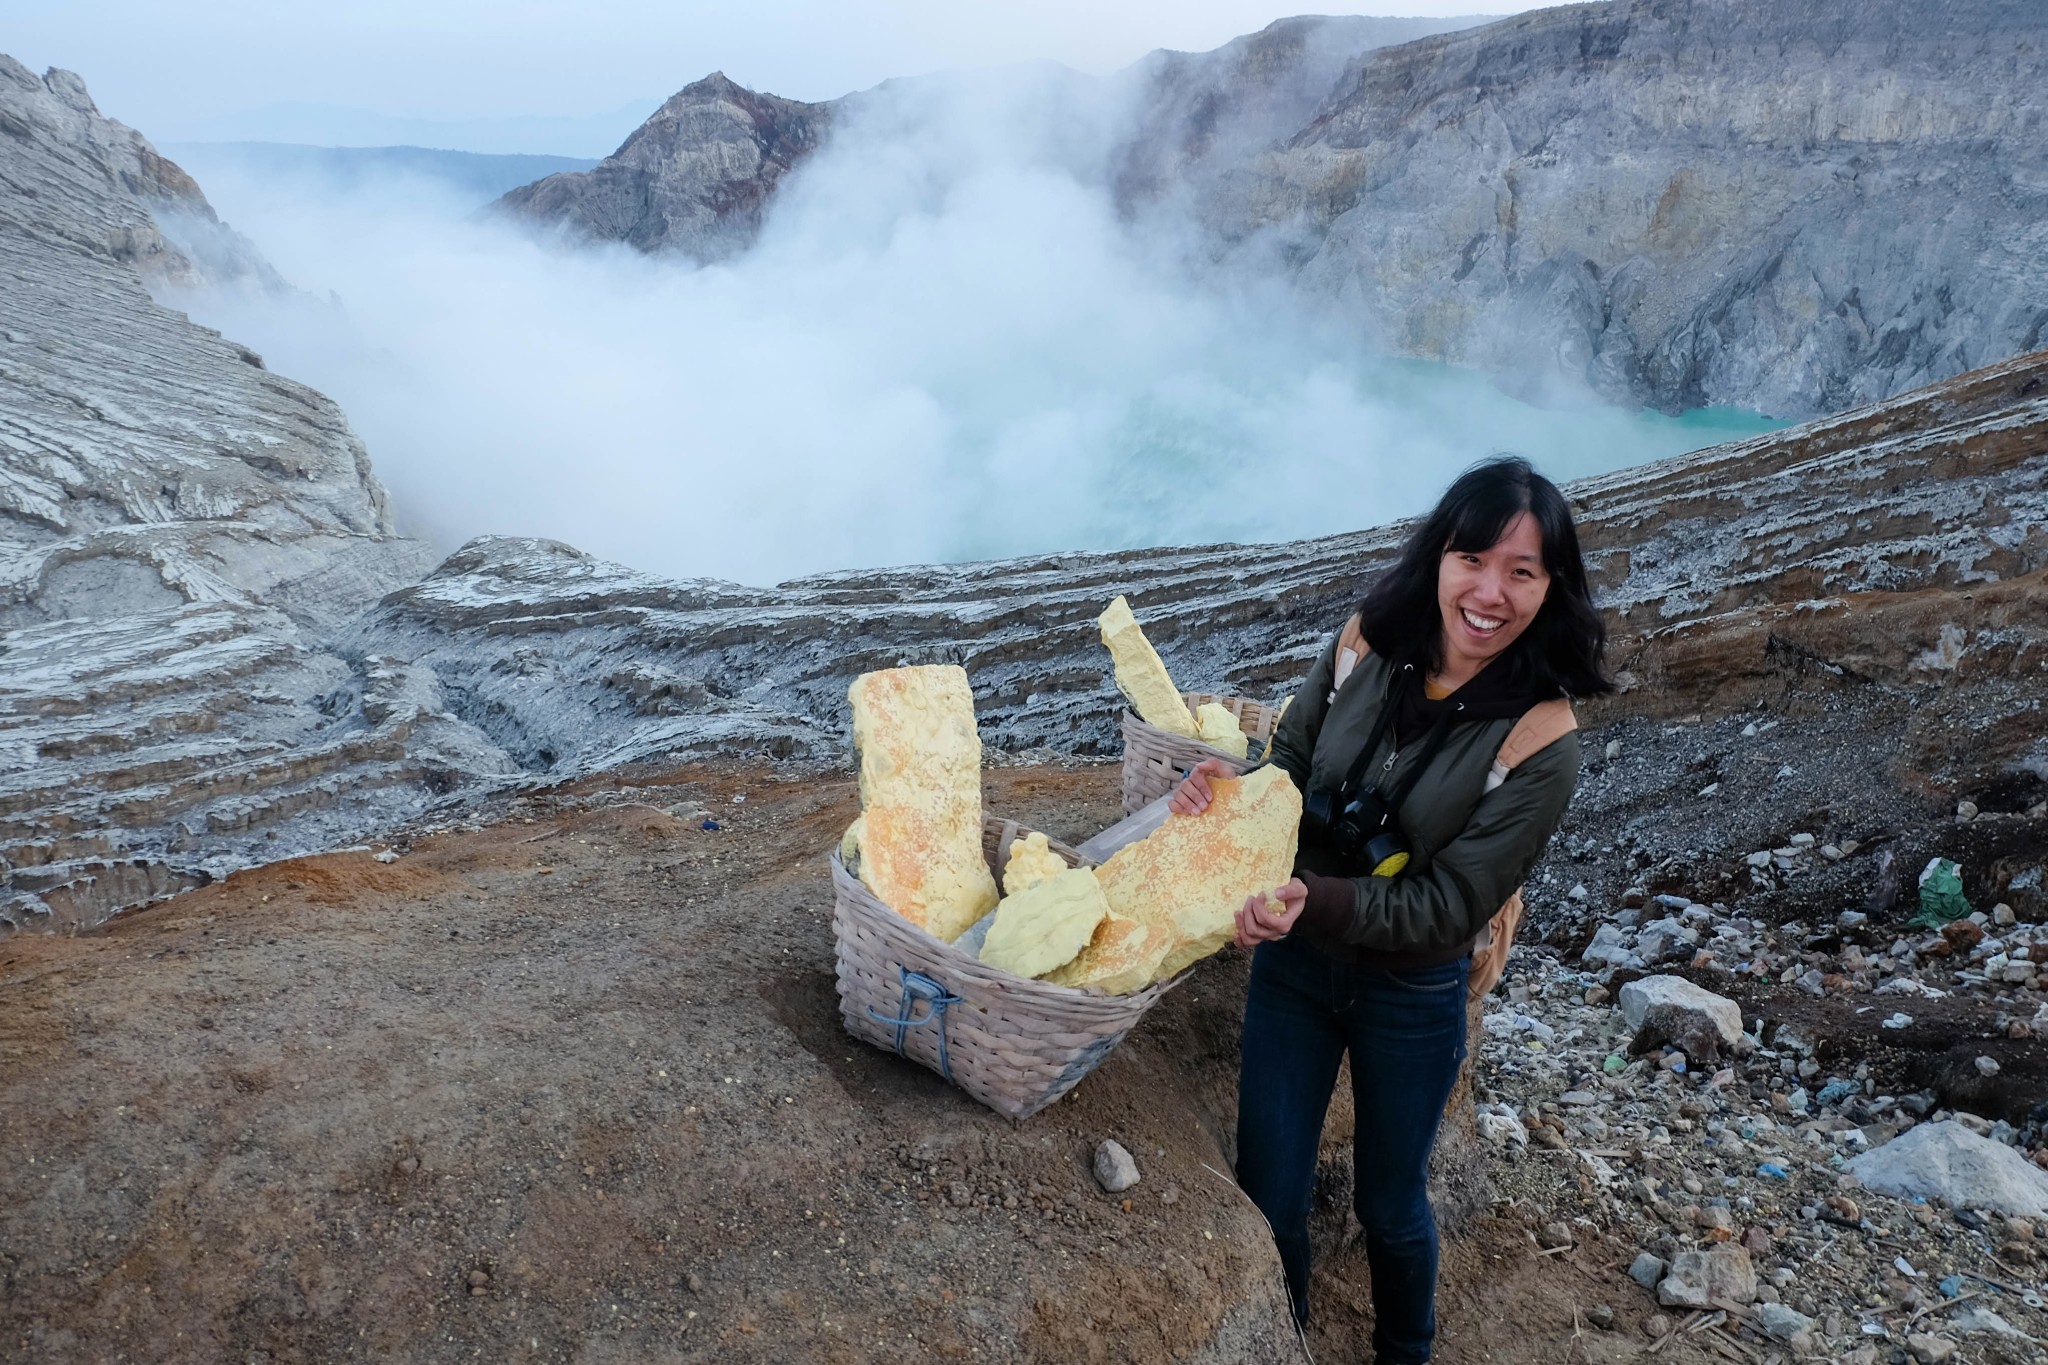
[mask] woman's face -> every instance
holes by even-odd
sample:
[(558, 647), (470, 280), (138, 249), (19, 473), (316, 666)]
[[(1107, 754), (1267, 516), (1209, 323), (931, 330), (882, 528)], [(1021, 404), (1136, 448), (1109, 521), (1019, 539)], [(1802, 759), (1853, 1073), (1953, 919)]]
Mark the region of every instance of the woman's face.
[(1519, 513), (1494, 545), (1482, 551), (1447, 551), (1440, 560), (1438, 594), (1444, 641), (1444, 676), (1460, 684), (1507, 649), (1530, 625), (1545, 601), (1551, 578), (1544, 564), (1539, 527), (1529, 512)]

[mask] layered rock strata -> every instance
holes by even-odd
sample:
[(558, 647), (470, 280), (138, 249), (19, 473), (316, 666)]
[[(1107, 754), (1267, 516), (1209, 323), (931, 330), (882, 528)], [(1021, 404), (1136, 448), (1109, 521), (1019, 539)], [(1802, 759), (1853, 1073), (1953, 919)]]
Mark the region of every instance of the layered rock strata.
[(330, 400), (266, 370), (260, 357), (153, 300), (150, 291), (206, 284), (285, 288), (252, 248), (218, 221), (196, 184), (137, 132), (100, 117), (79, 78), (57, 70), (40, 79), (0, 56), (0, 875), (0, 929), (80, 926), (239, 865), (354, 838), (406, 816), (460, 781), (512, 770), (506, 758), (445, 712), (433, 674), (382, 665), (371, 650), (345, 659), (325, 644), (326, 630), (434, 564), (426, 545), (400, 537), (364, 449)]
[(0, 860), (9, 893), (0, 897), (0, 929), (89, 927), (114, 910), (204, 883), (228, 871), (306, 849), (344, 844), (419, 809), (429, 798), (482, 776), (515, 772), (509, 761), (448, 712), (440, 682), (430, 671), (373, 656), (351, 664), (322, 649), (277, 611), (222, 602), (109, 618), (52, 622), (0, 635)]
[[(78, 77), (58, 70), (40, 79), (0, 56), (0, 364), (0, 626), (151, 610), (204, 600), (276, 605), (308, 621), (346, 615), (432, 566), (428, 548), (397, 537), (386, 495), (337, 406), (312, 390), (268, 372), (259, 356), (153, 301), (148, 288), (238, 281), (283, 287), (250, 246), (219, 225), (198, 186), (133, 130), (99, 116)], [(189, 250), (165, 236), (157, 215), (173, 218), (200, 247)]]
[(1289, 234), (1306, 290), (1340, 303), (1402, 352), (1465, 363), (1675, 410), (1726, 403), (1791, 417), (1841, 410), (2041, 346), (2048, 337), (2048, 75), (2048, 15), (2026, 0), (1880, 0), (1851, 9), (1804, 0), (1622, 0), (1549, 9), (1371, 54), (1287, 144), (1253, 159), (1207, 214), (1225, 238)]
[[(982, 736), (997, 748), (1114, 752), (1117, 703), (1094, 622), (1107, 599), (1128, 592), (1177, 681), (1187, 688), (1268, 698), (1291, 687), (1408, 529), (1403, 524), (1312, 541), (1058, 556), (820, 575), (760, 591), (718, 581), (665, 582), (546, 541), (495, 538), (471, 542), (420, 584), (394, 593), (357, 627), (357, 641), (431, 667), (463, 702), (458, 709), (525, 765), (567, 774), (664, 755), (761, 755), (838, 760), (846, 748), (845, 688), (857, 673), (909, 663), (961, 663), (973, 681)], [(2033, 611), (2048, 554), (2048, 353), (2039, 353), (1851, 414), (1571, 485), (1598, 592), (1611, 617), (1629, 712), (1667, 715), (1744, 705), (1793, 671), (1906, 691), (1968, 680), (1975, 705), (2016, 718), (1977, 760), (1993, 766), (2027, 750), (2025, 719), (2048, 656), (2048, 630)]]
[[(677, 92), (611, 156), (590, 171), (557, 174), (508, 192), (494, 206), (515, 218), (579, 241), (615, 242), (707, 262), (727, 259), (753, 244), (783, 179), (862, 113), (879, 113), (876, 139), (914, 134), (920, 121), (971, 117), (951, 92), (957, 77), (911, 78), (817, 104), (752, 91), (715, 72)], [(1155, 52), (1128, 69), (1100, 79), (1061, 69), (1045, 73), (1039, 98), (1051, 120), (1071, 131), (1093, 123), (1103, 109), (1119, 110), (1107, 157), (1098, 157), (1090, 137), (1073, 139), (1090, 148), (1067, 168), (1080, 176), (1105, 177), (1127, 212), (1183, 197), (1190, 187), (1297, 132), (1329, 92), (1338, 74), (1375, 47), (1483, 22), (1479, 17), (1434, 19), (1310, 16), (1285, 20), (1208, 53)]]
[[(1612, 0), (1540, 10), (1502, 22), (1290, 18), (1207, 54), (1158, 53), (1092, 85), (1080, 77), (1046, 97), (1051, 116), (1074, 123), (1073, 96), (1085, 87), (1126, 111), (1106, 161), (1067, 168), (1096, 176), (1130, 215), (1193, 213), (1205, 248), (1233, 273), (1279, 264), (1307, 296), (1396, 352), (1490, 369), (1530, 392), (1590, 394), (1671, 411), (1726, 404), (1797, 418), (1862, 404), (2048, 344), (2048, 66), (2048, 17), (2028, 0), (1881, 0), (1849, 9), (1812, 0)], [(749, 243), (780, 181), (864, 95), (812, 106), (757, 95), (716, 76), (686, 88), (596, 172), (553, 177), (505, 197), (506, 208), (584, 236), (720, 260)]]
[(835, 116), (833, 103), (810, 104), (751, 91), (715, 73), (678, 91), (613, 153), (592, 170), (558, 173), (504, 194), (495, 207), (531, 223), (552, 227), (577, 240), (622, 242), (644, 250), (676, 252), (703, 261), (721, 260), (749, 246), (758, 233), (768, 200), (784, 174), (815, 150)]

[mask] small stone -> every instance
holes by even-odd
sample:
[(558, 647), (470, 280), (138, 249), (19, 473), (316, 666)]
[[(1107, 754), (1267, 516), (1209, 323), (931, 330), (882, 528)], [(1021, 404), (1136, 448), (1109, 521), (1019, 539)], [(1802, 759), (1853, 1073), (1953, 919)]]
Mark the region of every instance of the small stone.
[(2002, 902), (1994, 905), (1991, 913), (1994, 924), (2001, 927), (2008, 927), (2016, 924), (2016, 916), (2011, 906)]
[(1133, 1157), (1121, 1144), (1112, 1139), (1106, 1139), (1097, 1148), (1094, 1159), (1094, 1175), (1104, 1191), (1111, 1194), (1118, 1194), (1140, 1182), (1141, 1177)]
[(1639, 1253), (1631, 1264), (1628, 1271), (1630, 1278), (1645, 1290), (1654, 1291), (1657, 1285), (1665, 1276), (1668, 1270), (1668, 1262), (1645, 1250)]
[(373, 855), (374, 861), (383, 864), (389, 864), (397, 862), (400, 856), (397, 852), (386, 849)]
[(471, 1269), (468, 1275), (468, 1284), (473, 1287), (480, 1287), (487, 1286), (491, 1280), (489, 1273), (481, 1268)]
[(1974, 1066), (1979, 1074), (1988, 1078), (1999, 1074), (2001, 1068), (1999, 1062), (1987, 1055), (1981, 1055), (1974, 1059)]
[(1574, 1240), (1568, 1226), (1561, 1221), (1545, 1224), (1536, 1234), (1539, 1245), (1546, 1250), (1554, 1250), (1572, 1246)]
[(1837, 1194), (1827, 1198), (1826, 1203), (1829, 1209), (1845, 1222), (1860, 1223), (1862, 1219), (1862, 1213), (1859, 1205), (1852, 1199), (1844, 1195)]
[(1780, 1303), (1765, 1303), (1756, 1312), (1756, 1324), (1772, 1339), (1788, 1343), (1797, 1335), (1811, 1330), (1814, 1324), (1812, 1319)]
[(1979, 807), (1973, 802), (1964, 799), (1956, 806), (1956, 816), (1959, 821), (1966, 822), (1976, 818), (1979, 813)]
[(1953, 1359), (1957, 1350), (1957, 1344), (1944, 1338), (1926, 1334), (1914, 1334), (1907, 1337), (1907, 1346), (1914, 1359), (1925, 1365), (1941, 1365)]
[(468, 1290), (469, 1294), (474, 1297), (480, 1297), (488, 1295), (488, 1286), (472, 1284)]
[(1606, 761), (1611, 762), (1619, 758), (1622, 752), (1622, 743), (1618, 740), (1608, 740), (1604, 749), (1604, 756)]
[(1770, 1277), (1771, 1284), (1780, 1291), (1784, 1290), (1797, 1280), (1797, 1272), (1790, 1266), (1781, 1266), (1772, 1270)]
[(1672, 1320), (1664, 1314), (1659, 1313), (1650, 1315), (1642, 1321), (1641, 1330), (1644, 1335), (1653, 1339), (1661, 1339), (1672, 1331)]
[(1667, 1307), (1705, 1308), (1712, 1298), (1724, 1298), (1739, 1304), (1754, 1302), (1757, 1287), (1755, 1271), (1748, 1251), (1732, 1244), (1722, 1243), (1705, 1249), (1680, 1251), (1672, 1261), (1669, 1275), (1659, 1284), (1657, 1292), (1660, 1305)]
[(398, 1173), (407, 1175), (415, 1173), (420, 1169), (421, 1163), (418, 1157), (414, 1155), (408, 1155), (396, 1161), (394, 1168)]
[(1601, 1330), (1608, 1330), (1612, 1328), (1615, 1320), (1615, 1312), (1611, 1306), (1604, 1304), (1598, 1304), (1587, 1309), (1586, 1316), (1588, 1321)]
[(688, 1290), (693, 1293), (702, 1293), (704, 1286), (704, 1282), (701, 1276), (694, 1271), (687, 1274), (685, 1282)]

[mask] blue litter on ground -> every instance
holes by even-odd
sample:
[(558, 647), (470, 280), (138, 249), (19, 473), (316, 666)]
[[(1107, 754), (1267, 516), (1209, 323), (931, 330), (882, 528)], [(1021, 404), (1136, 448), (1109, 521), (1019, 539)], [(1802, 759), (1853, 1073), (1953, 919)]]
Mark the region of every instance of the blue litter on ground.
[(700, 824), (700, 829), (707, 831), (719, 831), (722, 827), (714, 820), (710, 819), (706, 819)]
[(1862, 1088), (1861, 1083), (1851, 1080), (1842, 1079), (1831, 1081), (1823, 1086), (1816, 1097), (1819, 1104), (1830, 1104), (1839, 1102), (1861, 1092)]
[(1758, 1168), (1759, 1175), (1782, 1180), (1789, 1179), (1789, 1174), (1787, 1170), (1776, 1163), (1767, 1162), (1761, 1164)]

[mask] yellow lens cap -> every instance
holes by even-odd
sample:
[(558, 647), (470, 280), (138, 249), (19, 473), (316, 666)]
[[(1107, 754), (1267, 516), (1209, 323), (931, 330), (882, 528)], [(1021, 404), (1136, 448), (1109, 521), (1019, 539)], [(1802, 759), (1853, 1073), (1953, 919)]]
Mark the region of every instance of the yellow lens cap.
[(1371, 875), (1379, 877), (1393, 877), (1402, 871), (1410, 860), (1410, 853), (1403, 851), (1391, 855), (1378, 863), (1372, 870)]

